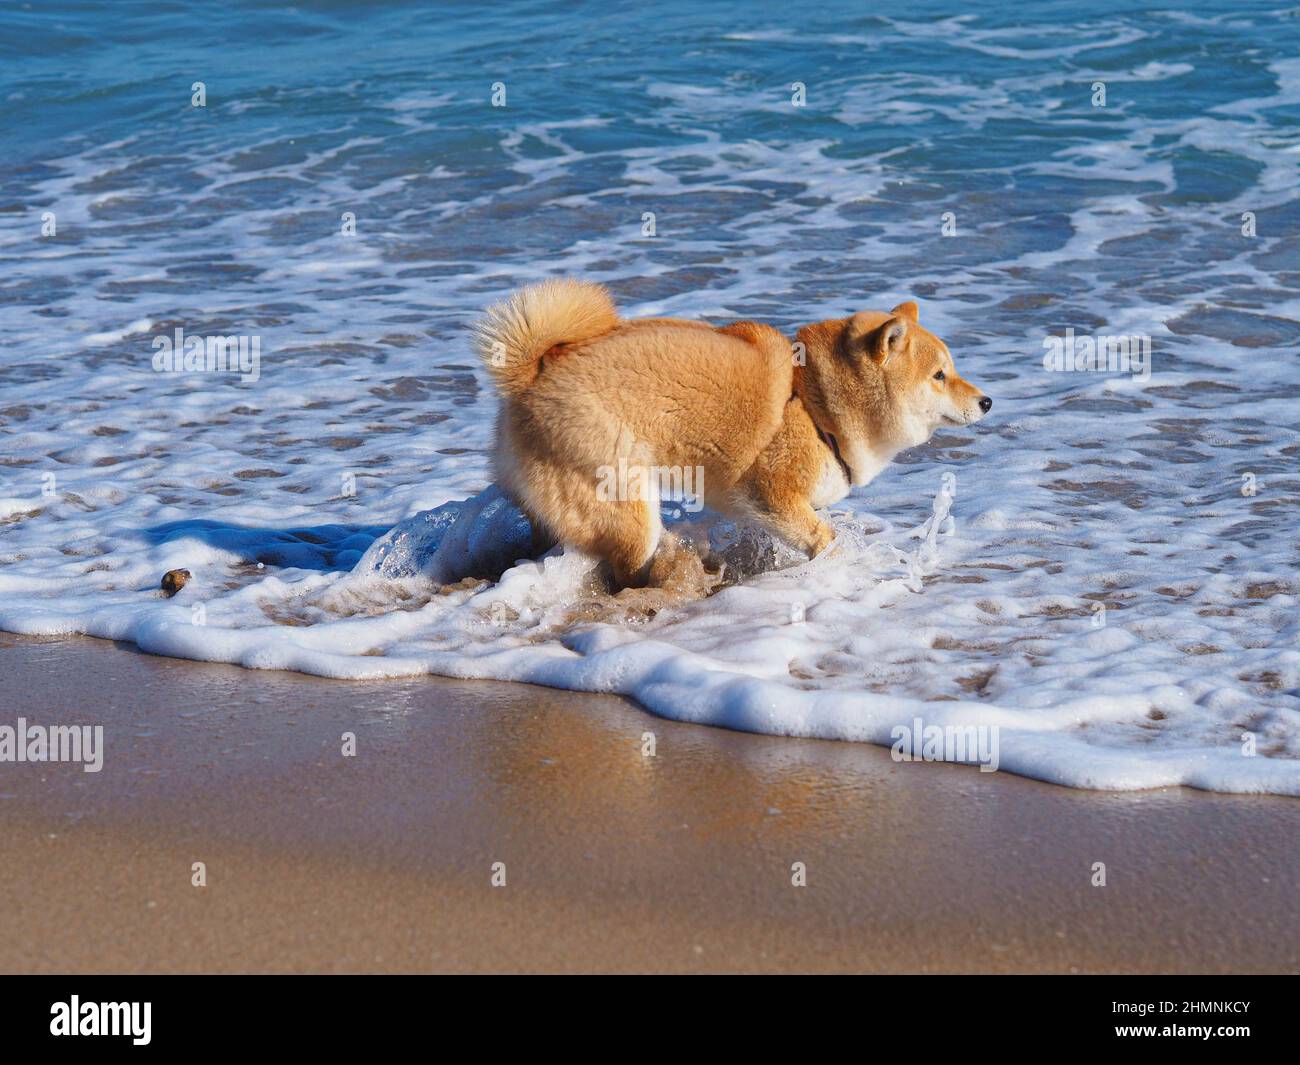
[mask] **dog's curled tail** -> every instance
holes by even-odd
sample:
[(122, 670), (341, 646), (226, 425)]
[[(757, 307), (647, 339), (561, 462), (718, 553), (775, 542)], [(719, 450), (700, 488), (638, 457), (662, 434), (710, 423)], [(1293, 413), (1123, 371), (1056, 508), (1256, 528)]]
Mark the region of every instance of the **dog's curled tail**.
[(599, 284), (569, 279), (553, 279), (534, 284), (516, 291), (507, 299), (488, 308), (475, 330), (475, 348), (503, 395), (512, 396), (524, 391), (536, 381), (543, 356), (556, 345), (582, 343), (607, 333), (619, 323), (610, 294)]

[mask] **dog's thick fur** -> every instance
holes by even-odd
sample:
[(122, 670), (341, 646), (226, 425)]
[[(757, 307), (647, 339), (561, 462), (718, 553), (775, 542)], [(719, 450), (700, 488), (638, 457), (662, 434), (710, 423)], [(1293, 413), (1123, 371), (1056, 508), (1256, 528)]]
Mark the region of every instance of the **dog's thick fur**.
[(619, 467), (703, 469), (703, 502), (714, 509), (754, 521), (811, 557), (829, 545), (833, 532), (814, 510), (842, 499), (853, 485), (867, 484), (900, 450), (923, 443), (942, 423), (969, 424), (982, 419), (992, 401), (956, 374), (947, 345), (919, 325), (917, 304), (907, 301), (887, 313), (868, 311), (803, 327), (793, 344), (773, 327), (749, 321), (718, 327), (679, 319), (620, 320), (604, 287), (574, 280), (551, 280), (525, 288), (489, 309), (477, 329), (476, 348), (503, 395), (497, 427), (495, 466), (498, 483), (549, 537), (610, 562), (617, 583), (636, 586), (654, 579), (652, 566), (662, 530), (656, 498), (608, 499), (596, 490), (601, 471)]

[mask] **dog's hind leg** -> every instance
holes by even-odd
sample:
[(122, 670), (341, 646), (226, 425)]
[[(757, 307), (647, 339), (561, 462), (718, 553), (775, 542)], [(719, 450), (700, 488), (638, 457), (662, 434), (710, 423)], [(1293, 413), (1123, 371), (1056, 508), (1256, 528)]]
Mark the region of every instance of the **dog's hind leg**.
[(616, 583), (621, 587), (643, 587), (650, 580), (652, 563), (661, 538), (662, 530), (657, 503), (649, 500), (601, 504), (611, 510), (605, 517), (604, 525), (594, 551), (610, 563)]
[(539, 558), (553, 548), (558, 543), (558, 538), (550, 528), (534, 513), (527, 508), (523, 508), (531, 529), (531, 549), (533, 558)]
[(523, 507), (528, 515), (545, 515), (543, 521), (534, 521), (534, 529), (541, 528), (553, 536), (555, 540), (610, 563), (615, 581), (620, 587), (641, 587), (650, 577), (650, 568), (662, 531), (657, 499), (614, 500), (602, 498), (594, 481), (588, 476), (552, 465), (534, 472), (530, 486), (530, 498)]

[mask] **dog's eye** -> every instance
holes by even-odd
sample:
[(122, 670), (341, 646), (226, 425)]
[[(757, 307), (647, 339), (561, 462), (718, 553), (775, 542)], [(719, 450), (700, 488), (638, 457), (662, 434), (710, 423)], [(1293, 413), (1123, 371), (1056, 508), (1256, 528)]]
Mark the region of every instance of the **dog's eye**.
[(934, 379), (938, 381), (945, 381), (945, 374), (943, 370), (937, 370), (933, 376)]

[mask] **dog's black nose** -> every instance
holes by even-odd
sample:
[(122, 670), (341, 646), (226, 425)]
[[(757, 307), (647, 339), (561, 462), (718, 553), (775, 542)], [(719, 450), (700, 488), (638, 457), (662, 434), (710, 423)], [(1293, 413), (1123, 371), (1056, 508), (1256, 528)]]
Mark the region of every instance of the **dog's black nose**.
[(987, 413), (991, 408), (993, 402), (991, 398), (987, 396), (982, 396), (978, 404), (982, 412)]

